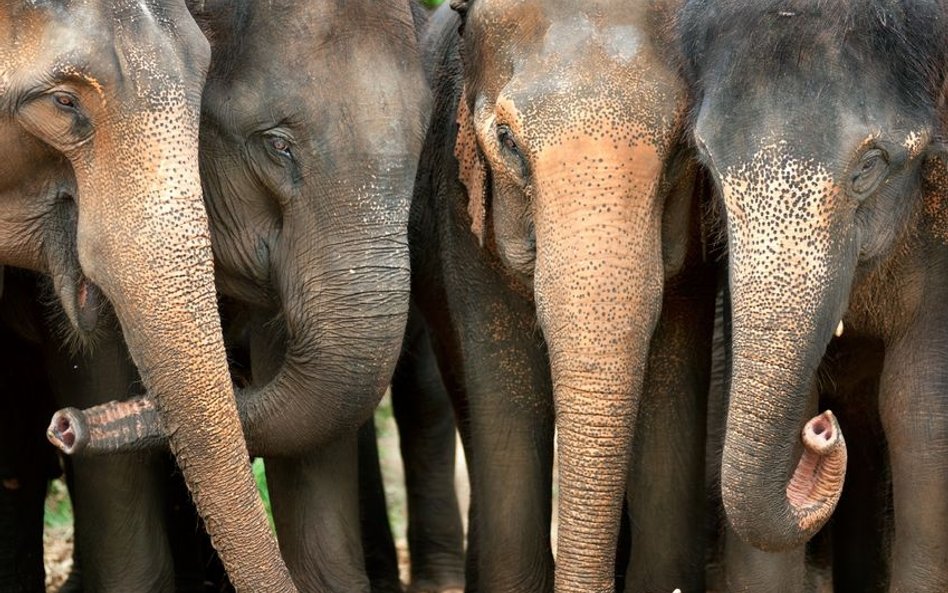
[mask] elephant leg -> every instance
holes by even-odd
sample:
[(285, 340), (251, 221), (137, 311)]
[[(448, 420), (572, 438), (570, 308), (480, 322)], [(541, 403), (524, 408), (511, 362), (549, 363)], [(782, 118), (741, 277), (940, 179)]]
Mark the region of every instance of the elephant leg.
[(80, 557), (83, 588), (88, 591), (143, 592), (174, 591), (174, 565), (166, 535), (165, 510), (163, 496), (166, 476), (164, 458), (156, 455), (122, 455), (97, 459), (75, 459), (72, 497), (77, 545), (83, 550)]
[(626, 576), (626, 593), (649, 593), (653, 591), (704, 591), (706, 537), (704, 484), (706, 420), (714, 313), (714, 283), (712, 278), (705, 286), (690, 287), (688, 298), (681, 298), (672, 293), (665, 296), (662, 315), (652, 339), (644, 390), (633, 448), (628, 494), (632, 541)]
[(948, 591), (948, 495), (948, 406), (948, 365), (944, 353), (944, 337), (948, 324), (937, 315), (921, 315), (915, 327), (896, 343), (887, 348), (880, 389), (880, 413), (888, 445), (891, 469), (894, 520), (889, 593), (931, 593)]
[(0, 544), (0, 593), (41, 593), (45, 591), (45, 577), (43, 561), (43, 522), (44, 502), (48, 478), (44, 472), (31, 471), (17, 476), (5, 478), (0, 481)]
[(456, 432), (451, 402), (443, 383), (426, 329), (417, 312), (410, 316), (406, 341), (392, 381), (392, 397), (394, 413), (399, 430), (401, 452), (404, 464), (408, 505), (408, 539), (411, 561), (411, 591), (421, 593), (462, 590), (464, 586), (463, 528), (454, 483), (455, 472)]
[(360, 509), (360, 520), (366, 572), (370, 582), (372, 593), (401, 593), (401, 587), (396, 549), (387, 512), (387, 507), (374, 420), (370, 420), (360, 428), (358, 438)]
[[(71, 496), (74, 508), (75, 539), (83, 554), (79, 558), (83, 589), (87, 591), (124, 593), (174, 591), (175, 571), (166, 525), (166, 487), (170, 474), (165, 453), (135, 453), (100, 457), (74, 458), (72, 465)], [(74, 355), (50, 338), (45, 355), (55, 398), (60, 406), (88, 407), (116, 397), (131, 395), (138, 378), (120, 335), (111, 332), (97, 341), (94, 353)]]
[(357, 437), (354, 433), (301, 458), (269, 458), (265, 460), (267, 479), (275, 524), (282, 554), (300, 591), (311, 593), (369, 593), (370, 585), (365, 569), (360, 532)]
[(726, 592), (731, 593), (801, 593), (806, 591), (806, 547), (802, 546), (786, 552), (772, 553), (759, 550), (742, 541), (728, 525), (725, 534), (725, 550)]
[(471, 505), (469, 516), (467, 591), (504, 592), (547, 592), (553, 589), (553, 561), (550, 543), (553, 436), (552, 391), (548, 366), (535, 325), (535, 313), (528, 308), (506, 303), (498, 294), (463, 308), (463, 346), (450, 342), (453, 331), (439, 332), (438, 341), (449, 345), (447, 364), (441, 364), (446, 385), (457, 409), (467, 456), (471, 487)]

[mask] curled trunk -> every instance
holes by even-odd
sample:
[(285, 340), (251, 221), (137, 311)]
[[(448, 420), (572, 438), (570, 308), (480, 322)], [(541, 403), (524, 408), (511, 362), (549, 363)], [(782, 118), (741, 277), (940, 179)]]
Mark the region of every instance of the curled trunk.
[[(840, 498), (845, 476), (846, 447), (838, 421), (829, 411), (808, 420), (807, 415), (815, 409), (813, 395), (818, 367), (847, 303), (857, 252), (850, 242), (833, 241), (832, 225), (815, 228), (811, 234), (831, 237), (804, 244), (791, 243), (782, 250), (755, 249), (751, 237), (790, 232), (787, 228), (761, 229), (757, 236), (742, 228), (731, 248), (731, 295), (733, 311), (732, 355), (733, 371), (721, 476), (723, 503), (730, 523), (743, 540), (765, 551), (783, 551), (802, 545), (826, 523)], [(808, 250), (824, 243), (834, 249), (822, 253)]]
[[(742, 347), (735, 322), (734, 370), (721, 477), (723, 502), (729, 520), (737, 533), (750, 544), (767, 551), (784, 551), (803, 544), (825, 524), (834, 510), (842, 491), (847, 457), (845, 441), (838, 423), (831, 411), (824, 412), (804, 423), (812, 384), (821, 351), (817, 352), (816, 362), (793, 364), (791, 357), (783, 356), (765, 348), (754, 348), (752, 355)], [(779, 365), (761, 364), (762, 354), (764, 359), (781, 360)]]
[[(295, 592), (270, 528), (250, 470), (248, 452), (242, 435), (229, 375), (217, 307), (210, 242), (197, 171), (197, 115), (192, 120), (193, 143), (173, 143), (159, 136), (149, 146), (136, 145), (137, 155), (113, 159), (131, 170), (114, 172), (110, 180), (136, 179), (136, 188), (114, 187), (99, 178), (102, 194), (85, 199), (80, 207), (78, 245), (82, 269), (113, 303), (130, 352), (146, 387), (153, 396), (161, 423), (167, 429), (170, 445), (213, 542), (237, 590)], [(93, 167), (89, 176), (106, 168)], [(194, 151), (181, 150), (181, 146), (194, 146)], [(141, 178), (146, 170), (154, 177)]]
[[(287, 214), (281, 240), (273, 255), (273, 280), (280, 299), (285, 339), (284, 363), (268, 383), (237, 391), (238, 409), (248, 447), (254, 455), (283, 456), (299, 454), (329, 442), (368, 419), (384, 393), (393, 372), (407, 320), (410, 276), (407, 237), (408, 198), (415, 171), (414, 160), (405, 158), (373, 177), (378, 180), (395, 179), (400, 197), (396, 204), (386, 195), (353, 196), (355, 201), (390, 204), (369, 214), (354, 206), (350, 212), (320, 213), (302, 209)], [(69, 455), (128, 451), (164, 444), (168, 433), (148, 397), (124, 402), (110, 402), (85, 411), (69, 409), (56, 412), (49, 429), (50, 440)], [(334, 222), (331, 228), (319, 220), (331, 216)]]

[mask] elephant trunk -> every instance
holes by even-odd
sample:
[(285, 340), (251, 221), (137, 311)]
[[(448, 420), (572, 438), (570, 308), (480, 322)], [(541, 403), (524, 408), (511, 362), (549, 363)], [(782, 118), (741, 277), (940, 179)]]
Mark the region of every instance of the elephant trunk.
[[(286, 247), (295, 252), (279, 259), (297, 264), (276, 268), (275, 278), (281, 298), (287, 335), (283, 364), (267, 384), (238, 393), (238, 404), (251, 452), (261, 455), (285, 455), (303, 452), (329, 442), (369, 419), (390, 381), (398, 357), (408, 315), (410, 278), (406, 220), (402, 218), (392, 223), (377, 223), (360, 235), (351, 229), (364, 229), (364, 223), (340, 214), (335, 223), (340, 229), (326, 232), (325, 243), (314, 247), (312, 242), (296, 242)], [(292, 224), (315, 224), (304, 219)], [(407, 219), (407, 203), (403, 215)]]
[(612, 193), (601, 188), (616, 187), (606, 176), (629, 165), (628, 156), (618, 155), (595, 170), (569, 171), (585, 181), (591, 177), (587, 191), (575, 191), (565, 179), (554, 188), (541, 190), (536, 213), (537, 258), (535, 280), (538, 315), (549, 350), (554, 391), (559, 459), (559, 527), (555, 591), (563, 593), (614, 591), (614, 564), (621, 510), (627, 482), (633, 432), (643, 386), (649, 344), (661, 307), (663, 274), (660, 237), (660, 208), (653, 194), (662, 166), (658, 157), (637, 162), (631, 191), (624, 186)]
[[(283, 364), (264, 385), (246, 388), (237, 392), (238, 408), (249, 450), (255, 455), (282, 456), (302, 453), (331, 440), (367, 420), (383, 395), (393, 373), (407, 320), (410, 277), (407, 237), (408, 202), (416, 168), (414, 158), (400, 158), (373, 175), (375, 186), (399, 188), (390, 195), (354, 194), (350, 211), (314, 212), (301, 209), (286, 215), (281, 241), (273, 248), (273, 279), (279, 298), (286, 332)], [(164, 443), (167, 427), (162, 425), (154, 404), (146, 398), (120, 402), (109, 402), (84, 411), (69, 409), (57, 412), (49, 428), (49, 439), (66, 453), (86, 455), (134, 450)], [(386, 206), (366, 208), (373, 203)]]
[[(806, 232), (791, 233), (800, 218), (789, 205), (787, 216), (776, 223), (770, 217), (771, 225), (754, 228), (747, 221), (757, 219), (756, 212), (729, 219), (731, 280), (733, 373), (721, 473), (722, 500), (730, 523), (743, 540), (765, 551), (783, 551), (802, 545), (826, 523), (840, 498), (845, 475), (847, 449), (839, 424), (830, 410), (808, 419), (815, 407), (814, 390), (819, 364), (846, 307), (858, 252), (855, 243), (837, 228), (838, 221), (820, 219)], [(835, 187), (829, 186), (821, 193), (805, 194), (794, 203), (822, 203), (836, 198)], [(798, 236), (807, 240), (773, 239)], [(761, 205), (775, 202), (761, 199)]]
[(137, 142), (123, 142), (103, 136), (96, 141), (101, 148), (117, 147), (117, 154), (103, 155), (77, 165), (80, 193), (77, 241), (79, 262), (85, 275), (112, 301), (132, 358), (156, 404), (172, 450), (212, 540), (237, 590), (296, 592), (282, 560), (251, 473), (248, 454), (238, 418), (218, 314), (210, 239), (198, 173), (197, 100), (194, 108), (130, 115), (126, 119), (127, 129), (150, 131)]
[[(734, 328), (734, 367), (721, 474), (723, 502), (729, 521), (740, 536), (754, 546), (767, 551), (783, 551), (803, 544), (823, 526), (835, 508), (841, 494), (845, 474), (847, 450), (839, 424), (830, 410), (807, 421), (805, 415), (812, 404), (810, 394), (822, 349), (810, 355), (810, 360), (794, 362), (794, 356), (761, 345), (770, 340), (778, 340), (777, 336), (750, 338), (735, 319)], [(801, 344), (801, 349), (810, 349), (809, 345)]]

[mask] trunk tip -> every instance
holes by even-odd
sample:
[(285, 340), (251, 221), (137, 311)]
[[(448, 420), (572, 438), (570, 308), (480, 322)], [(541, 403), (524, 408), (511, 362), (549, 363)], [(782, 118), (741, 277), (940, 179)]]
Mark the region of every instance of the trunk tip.
[(47, 430), (47, 437), (50, 442), (66, 455), (72, 455), (81, 450), (88, 441), (88, 432), (81, 412), (74, 408), (66, 408), (55, 412)]
[(837, 420), (831, 410), (827, 410), (807, 422), (802, 431), (802, 438), (804, 446), (810, 451), (819, 455), (827, 455), (842, 444), (842, 433)]

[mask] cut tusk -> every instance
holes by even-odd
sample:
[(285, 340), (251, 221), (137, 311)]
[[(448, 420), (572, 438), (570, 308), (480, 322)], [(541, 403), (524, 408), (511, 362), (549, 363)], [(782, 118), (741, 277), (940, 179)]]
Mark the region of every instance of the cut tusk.
[(834, 333), (835, 337), (840, 337), (843, 333), (844, 329), (844, 325), (842, 320), (841, 319)]

